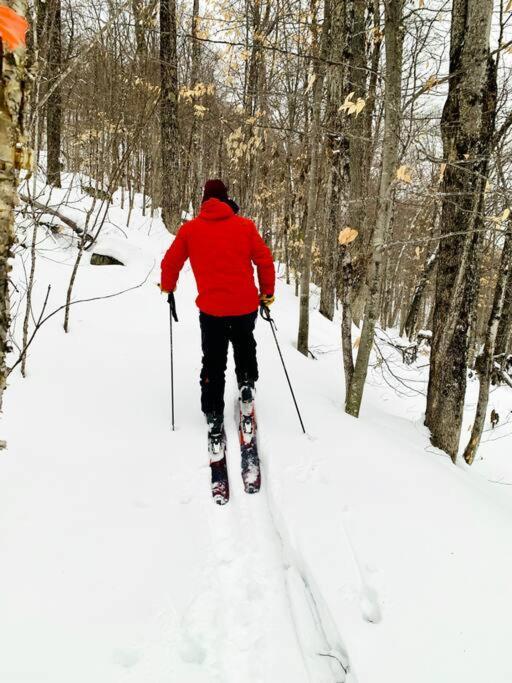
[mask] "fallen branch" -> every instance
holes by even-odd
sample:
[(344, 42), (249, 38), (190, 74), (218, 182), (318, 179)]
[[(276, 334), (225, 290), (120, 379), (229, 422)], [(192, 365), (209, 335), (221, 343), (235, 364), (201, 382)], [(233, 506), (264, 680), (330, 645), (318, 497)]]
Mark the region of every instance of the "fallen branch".
[[(56, 217), (77, 234), (81, 236), (84, 235), (84, 229), (79, 226), (76, 222), (60, 213), (59, 211), (22, 193), (18, 193), (21, 200), (37, 209), (43, 213), (47, 213)], [(92, 241), (92, 236), (86, 235), (83, 237), (87, 240)]]
[(495, 362), (494, 363), (494, 370), (495, 372), (503, 381), (505, 383), (510, 387), (512, 388), (512, 379), (508, 374), (508, 373), (503, 370), (499, 363)]

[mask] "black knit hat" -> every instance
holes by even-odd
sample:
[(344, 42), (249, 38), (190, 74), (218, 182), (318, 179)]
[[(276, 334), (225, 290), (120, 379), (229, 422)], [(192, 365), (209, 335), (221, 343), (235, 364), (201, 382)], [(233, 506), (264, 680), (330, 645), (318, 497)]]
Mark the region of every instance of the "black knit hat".
[(209, 179), (204, 186), (203, 203), (209, 199), (215, 198), (223, 202), (228, 203), (228, 191), (226, 186), (222, 180), (218, 179)]

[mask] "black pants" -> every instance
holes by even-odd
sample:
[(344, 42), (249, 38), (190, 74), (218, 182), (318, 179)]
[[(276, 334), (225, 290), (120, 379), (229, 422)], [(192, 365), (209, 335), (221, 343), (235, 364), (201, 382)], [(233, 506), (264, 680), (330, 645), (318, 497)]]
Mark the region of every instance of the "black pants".
[(201, 387), (201, 405), (204, 413), (223, 412), (224, 406), (225, 370), (226, 371), (229, 342), (233, 345), (236, 374), (239, 384), (248, 381), (256, 382), (258, 378), (258, 370), (256, 354), (256, 342), (253, 335), (257, 315), (257, 311), (246, 315), (221, 317), (212, 316), (201, 312), (200, 317), (203, 359), (200, 383)]

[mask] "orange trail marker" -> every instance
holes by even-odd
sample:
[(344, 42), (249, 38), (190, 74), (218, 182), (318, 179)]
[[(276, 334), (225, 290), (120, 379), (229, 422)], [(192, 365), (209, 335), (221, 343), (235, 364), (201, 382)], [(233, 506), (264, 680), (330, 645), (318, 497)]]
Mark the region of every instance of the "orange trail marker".
[(26, 33), (29, 26), (26, 19), (7, 6), (0, 6), (0, 37), (11, 51), (26, 44)]

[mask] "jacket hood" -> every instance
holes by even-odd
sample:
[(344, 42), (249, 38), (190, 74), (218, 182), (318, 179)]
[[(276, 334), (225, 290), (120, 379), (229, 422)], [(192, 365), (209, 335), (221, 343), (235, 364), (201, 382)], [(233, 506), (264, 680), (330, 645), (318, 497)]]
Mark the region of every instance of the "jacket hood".
[(227, 204), (215, 198), (211, 198), (204, 202), (201, 206), (199, 217), (205, 220), (213, 221), (226, 219), (234, 215), (233, 209)]

